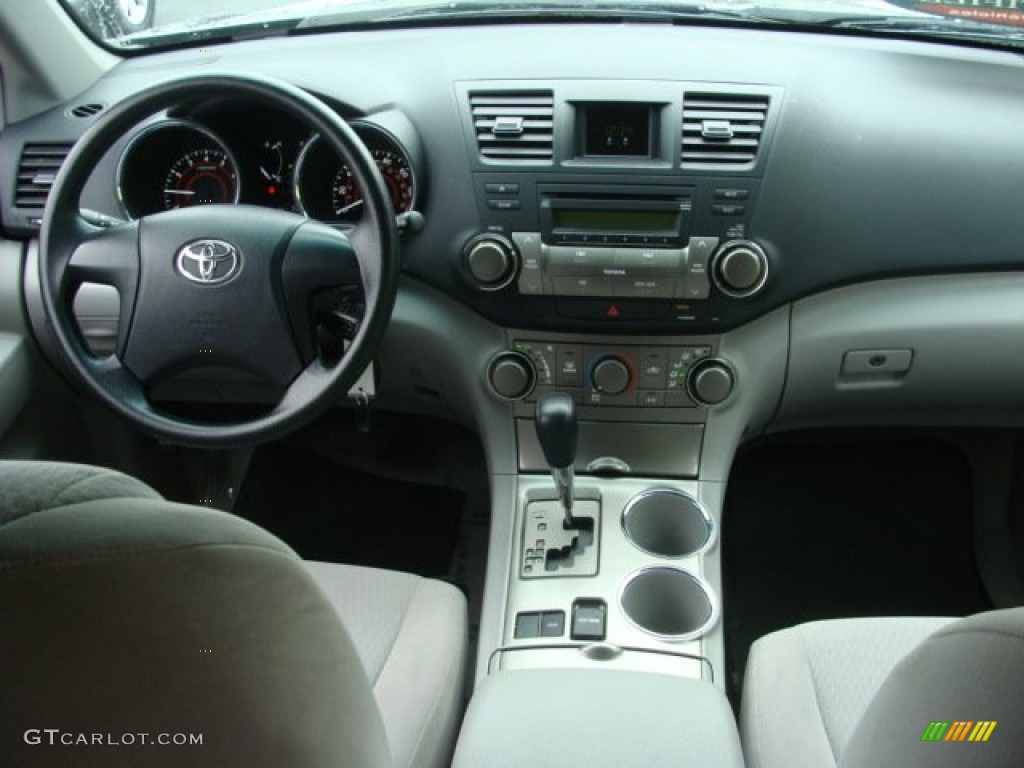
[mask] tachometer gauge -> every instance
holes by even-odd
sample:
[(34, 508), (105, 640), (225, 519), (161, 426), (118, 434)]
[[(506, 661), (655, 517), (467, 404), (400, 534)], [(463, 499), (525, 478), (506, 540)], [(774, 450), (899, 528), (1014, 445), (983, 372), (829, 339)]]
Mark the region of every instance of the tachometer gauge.
[(165, 178), (163, 196), (165, 210), (205, 204), (237, 202), (239, 190), (237, 170), (225, 151), (213, 148), (203, 148), (188, 152), (173, 162)]
[(118, 195), (126, 214), (133, 220), (163, 211), (211, 203), (237, 203), (240, 195), (238, 165), (227, 145), (206, 127), (192, 121), (177, 119), (164, 119), (147, 126), (134, 137), (123, 152), (117, 169)]

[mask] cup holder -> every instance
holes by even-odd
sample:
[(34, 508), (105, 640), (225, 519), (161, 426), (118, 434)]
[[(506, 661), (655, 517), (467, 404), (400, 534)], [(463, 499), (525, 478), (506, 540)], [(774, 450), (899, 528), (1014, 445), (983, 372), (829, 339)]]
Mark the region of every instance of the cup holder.
[(625, 535), (633, 544), (646, 553), (667, 558), (679, 558), (698, 554), (706, 550), (713, 541), (715, 530), (714, 520), (702, 505), (686, 493), (672, 489), (652, 489), (641, 493), (631, 499), (623, 511), (622, 524)]
[(671, 641), (682, 641), (701, 637), (717, 620), (717, 607), (709, 587), (687, 571), (672, 566), (656, 566), (639, 570), (629, 576), (620, 594), (620, 605), (626, 617), (638, 628), (659, 638)]

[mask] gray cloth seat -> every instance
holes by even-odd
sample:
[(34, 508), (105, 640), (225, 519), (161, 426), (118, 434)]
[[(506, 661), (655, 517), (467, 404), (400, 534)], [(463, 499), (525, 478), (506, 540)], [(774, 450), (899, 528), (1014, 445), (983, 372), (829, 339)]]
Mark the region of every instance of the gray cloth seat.
[(118, 473), (79, 465), (0, 461), (0, 766), (182, 766), (438, 768), (449, 764), (461, 716), (466, 655), (466, 609), (463, 594), (446, 584), (404, 573), (304, 561), (274, 536), (238, 517), (208, 509), (168, 503), (146, 485)]
[[(1024, 714), (1024, 608), (983, 613), (966, 619), (919, 617), (845, 619), (809, 623), (770, 634), (754, 642), (748, 659), (741, 704), (740, 731), (747, 768), (879, 768), (883, 766), (1013, 766), (1024, 751), (1024, 730), (1018, 724)], [(921, 741), (931, 722), (968, 722), (995, 721), (1004, 727), (984, 744)]]

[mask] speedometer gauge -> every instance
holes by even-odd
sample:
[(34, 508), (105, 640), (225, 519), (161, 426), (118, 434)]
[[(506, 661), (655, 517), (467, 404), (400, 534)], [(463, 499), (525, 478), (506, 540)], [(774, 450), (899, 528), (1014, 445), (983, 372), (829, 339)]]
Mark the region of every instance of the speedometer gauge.
[[(307, 142), (296, 163), (295, 182), (295, 196), (303, 213), (311, 218), (345, 223), (358, 221), (362, 215), (363, 193), (351, 170), (317, 135)], [(387, 186), (389, 198), (396, 213), (402, 213), (412, 210), (416, 202), (416, 180), (412, 165), (403, 148), (388, 133), (368, 123), (353, 123), (352, 127), (365, 143)]]
[(216, 203), (233, 203), (237, 201), (239, 188), (237, 172), (232, 161), (223, 150), (212, 148), (204, 148), (188, 152), (173, 162), (165, 178), (163, 193), (164, 208), (169, 210), (197, 205)]

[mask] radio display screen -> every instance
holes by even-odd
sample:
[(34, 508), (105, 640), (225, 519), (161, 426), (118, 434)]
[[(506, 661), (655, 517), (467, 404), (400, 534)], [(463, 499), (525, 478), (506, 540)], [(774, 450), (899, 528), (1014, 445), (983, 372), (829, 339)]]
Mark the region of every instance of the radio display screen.
[(609, 232), (657, 232), (672, 231), (676, 230), (677, 213), (670, 211), (626, 210), (552, 209), (554, 228), (578, 231)]

